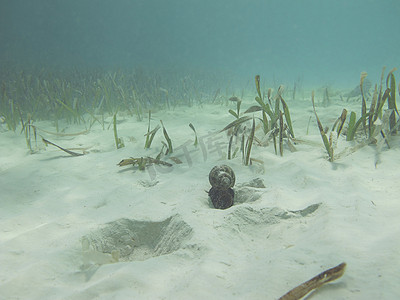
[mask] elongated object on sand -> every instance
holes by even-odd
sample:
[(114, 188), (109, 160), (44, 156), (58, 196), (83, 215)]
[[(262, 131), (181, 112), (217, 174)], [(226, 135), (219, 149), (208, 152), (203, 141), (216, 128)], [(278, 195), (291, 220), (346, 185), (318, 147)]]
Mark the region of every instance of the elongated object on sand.
[(337, 279), (341, 277), (344, 273), (347, 264), (343, 262), (337, 266), (327, 270), (321, 273), (291, 290), (277, 300), (298, 300), (300, 299), (313, 290), (321, 286), (326, 283)]
[(49, 141), (42, 137), (43, 142), (47, 145), (49, 144), (54, 146), (67, 153), (73, 156), (81, 156), (85, 154), (81, 153), (77, 153), (61, 147), (56, 144), (53, 143)]

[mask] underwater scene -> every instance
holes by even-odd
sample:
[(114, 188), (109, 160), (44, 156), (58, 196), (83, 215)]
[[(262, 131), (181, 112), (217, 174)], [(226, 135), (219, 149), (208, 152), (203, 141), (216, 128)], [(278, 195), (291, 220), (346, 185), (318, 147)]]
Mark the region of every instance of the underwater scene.
[(397, 104), (400, 94), (400, 41), (397, 33), (400, 27), (400, 2), (395, 0), (135, 0), (13, 0), (0, 3), (0, 299), (283, 299), (400, 299), (400, 265), (400, 116)]

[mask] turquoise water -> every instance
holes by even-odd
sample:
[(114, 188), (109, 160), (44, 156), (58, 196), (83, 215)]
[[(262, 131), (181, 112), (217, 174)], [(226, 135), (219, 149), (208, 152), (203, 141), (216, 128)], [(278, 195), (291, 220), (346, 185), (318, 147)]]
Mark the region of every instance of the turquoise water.
[(400, 26), (400, 2), (396, 0), (337, 0), (333, 1), (311, 0), (278, 0), (274, 1), (250, 0), (118, 0), (45, 0), (29, 1), (16, 0), (0, 2), (0, 41), (1, 45), (0, 62), (11, 62), (23, 65), (38, 64), (45, 66), (65, 66), (140, 67), (161, 70), (172, 70), (216, 72), (226, 77), (226, 81), (241, 83), (251, 81), (256, 73), (272, 81), (292, 83), (300, 78), (305, 85), (328, 85), (352, 87), (358, 83), (361, 70), (368, 72), (373, 82), (379, 79), (382, 65), (389, 69), (398, 66), (400, 42), (396, 34)]

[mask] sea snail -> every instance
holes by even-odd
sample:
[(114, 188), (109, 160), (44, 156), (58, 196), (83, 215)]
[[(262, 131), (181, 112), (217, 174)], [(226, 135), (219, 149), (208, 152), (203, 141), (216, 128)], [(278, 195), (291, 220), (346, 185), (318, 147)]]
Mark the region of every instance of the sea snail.
[(225, 165), (220, 165), (222, 166), (216, 166), (210, 171), (209, 176), (209, 181), (212, 186), (218, 189), (227, 190), (225, 189), (231, 188), (234, 186), (235, 182), (235, 175), (233, 171), (229, 166)]
[(209, 196), (214, 207), (218, 209), (224, 209), (228, 208), (232, 206), (234, 202), (234, 192), (232, 188), (235, 183), (235, 175), (233, 171), (229, 166), (225, 165), (216, 166), (210, 171), (209, 176), (209, 181), (212, 186), (208, 193)]

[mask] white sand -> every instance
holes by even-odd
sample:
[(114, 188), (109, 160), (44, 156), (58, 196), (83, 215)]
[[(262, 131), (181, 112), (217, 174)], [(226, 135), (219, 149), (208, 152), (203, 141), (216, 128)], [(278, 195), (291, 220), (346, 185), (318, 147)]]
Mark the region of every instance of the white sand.
[[(46, 147), (39, 141), (40, 152), (28, 155), (24, 136), (10, 132), (0, 132), (0, 299), (268, 299), (277, 299), (292, 288), (327, 269), (346, 261), (348, 267), (343, 277), (318, 289), (310, 299), (398, 299), (400, 295), (400, 172), (400, 143), (398, 138), (392, 138), (391, 149), (366, 146), (331, 163), (327, 159), (312, 111), (311, 100), (289, 102), (296, 138), (309, 141), (296, 146), (298, 151), (291, 153), (286, 147), (283, 157), (275, 156), (272, 143), (267, 147), (254, 146), (252, 156), (263, 161), (264, 165), (243, 166), (240, 158), (226, 161), (227, 137), (225, 133), (210, 137), (234, 119), (226, 112), (235, 105), (211, 105), (153, 113), (152, 128), (162, 118), (176, 149), (174, 153), (184, 163), (168, 168), (151, 168), (151, 172), (129, 167), (118, 167), (117, 163), (124, 158), (157, 155), (163, 138), (161, 129), (157, 134), (151, 150), (143, 150), (147, 121), (138, 122), (134, 117), (119, 115), (118, 133), (124, 140), (126, 147), (116, 151), (112, 128), (103, 130), (97, 122), (88, 134), (74, 137), (59, 137), (40, 132), (45, 138), (64, 147), (91, 147), (86, 156), (72, 157), (52, 146)], [(208, 174), (212, 167), (221, 164), (228, 164), (235, 170), (238, 190), (247, 191), (248, 198), (226, 210), (217, 210), (210, 207), (205, 190), (209, 190)], [(343, 107), (352, 108), (359, 114), (360, 103), (341, 103), (324, 108), (317, 107), (320, 119), (325, 126), (331, 126)], [(190, 162), (180, 146), (194, 137), (188, 125), (191, 121), (202, 140), (197, 148), (188, 143)], [(255, 178), (261, 178), (267, 188), (244, 188), (243, 184)], [(336, 154), (356, 145), (339, 138)], [(39, 128), (56, 131), (50, 122), (35, 122)], [(85, 130), (84, 126), (64, 126), (67, 133)], [(113, 249), (120, 253), (119, 263), (110, 255)], [(243, 104), (243, 110), (256, 102), (249, 100)], [(312, 115), (309, 134), (306, 135), (307, 122)]]

